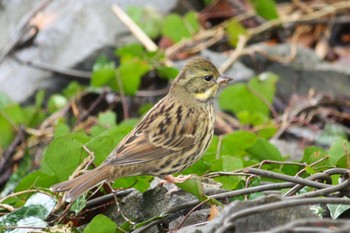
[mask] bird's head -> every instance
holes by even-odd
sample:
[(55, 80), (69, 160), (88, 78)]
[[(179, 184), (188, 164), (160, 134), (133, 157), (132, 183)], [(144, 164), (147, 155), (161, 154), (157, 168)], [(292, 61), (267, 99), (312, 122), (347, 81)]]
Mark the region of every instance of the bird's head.
[(191, 97), (200, 102), (206, 102), (214, 98), (220, 85), (225, 85), (228, 81), (232, 80), (231, 78), (221, 75), (215, 66), (211, 62), (206, 59), (200, 57), (196, 57), (188, 62), (184, 67), (173, 83), (172, 87), (170, 91), (174, 94), (178, 94), (182, 91), (186, 92)]

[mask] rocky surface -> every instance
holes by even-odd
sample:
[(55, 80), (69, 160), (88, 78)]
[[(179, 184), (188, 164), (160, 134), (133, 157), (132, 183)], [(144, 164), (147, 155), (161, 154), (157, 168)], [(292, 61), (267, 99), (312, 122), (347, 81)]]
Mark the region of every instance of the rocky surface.
[[(240, 232), (251, 232), (268, 230), (276, 226), (282, 225), (296, 219), (315, 218), (316, 217), (307, 206), (303, 206), (299, 207), (287, 208), (279, 210), (269, 211), (259, 213), (240, 218), (232, 222), (230, 222), (232, 231), (231, 232), (239, 233)], [(245, 209), (264, 204), (273, 202), (280, 201), (280, 197), (271, 195), (256, 200), (240, 202), (236, 201), (224, 207), (219, 216), (213, 220), (203, 225), (199, 226), (191, 226), (180, 229), (177, 233), (212, 233), (217, 232), (218, 229), (224, 225), (224, 221), (228, 218), (233, 214)]]
[[(314, 51), (308, 48), (298, 47), (297, 52), (295, 57), (287, 63), (282, 63), (278, 61), (273, 61), (257, 53), (252, 57), (248, 56), (242, 59), (244, 65), (256, 71), (258, 73), (262, 71), (270, 71), (275, 73), (279, 76), (279, 80), (277, 84), (277, 96), (287, 104), (292, 94), (307, 95), (310, 89), (313, 89), (320, 93), (328, 93), (334, 95), (348, 95), (349, 92), (347, 87), (350, 85), (350, 67), (343, 64), (330, 63), (320, 60), (314, 52)], [(291, 52), (291, 47), (287, 44), (272, 45), (274, 46), (264, 45), (259, 45), (259, 50), (268, 55), (281, 58), (287, 58)]]
[[(71, 68), (84, 61), (93, 53), (106, 46), (112, 46), (116, 47), (136, 40), (118, 18), (114, 14), (111, 9), (111, 5), (117, 3), (125, 10), (131, 5), (141, 6), (144, 7), (144, 1), (138, 0), (105, 0), (101, 1), (93, 0), (78, 0), (74, 1), (64, 0), (52, 1), (40, 14), (39, 21), (45, 24), (34, 39), (33, 44), (28, 47), (16, 51), (16, 56), (26, 61), (39, 62), (43, 62), (59, 68)], [(19, 102), (23, 102), (37, 90), (41, 88), (49, 89), (57, 89), (57, 86), (64, 85), (69, 81), (64, 81), (51, 78), (51, 73), (37, 69), (22, 65), (15, 61), (12, 56), (7, 56), (0, 64), (0, 92), (4, 92), (13, 100)], [(22, 19), (41, 1), (36, 0), (26, 1), (3, 1), (0, 10), (0, 26), (1, 30), (0, 41), (0, 51), (10, 43), (12, 34), (16, 33), (15, 29)], [(148, 7), (152, 7), (164, 13), (170, 11), (178, 1), (174, 0), (167, 1), (151, 0), (146, 2)], [(93, 63), (83, 65), (91, 71)]]
[[(125, 222), (125, 218), (121, 215), (123, 214), (127, 218), (137, 222), (141, 222), (152, 218), (158, 216), (174, 207), (181, 205), (190, 201), (197, 200), (194, 196), (181, 190), (173, 191), (176, 186), (172, 184), (167, 184), (163, 186), (158, 185), (160, 179), (156, 178), (152, 183), (152, 188), (145, 192), (141, 193), (135, 190), (120, 200), (119, 203), (122, 214), (118, 210), (117, 206), (110, 208), (105, 214), (112, 219), (118, 224)], [(187, 218), (183, 224), (183, 226), (191, 225), (205, 221), (209, 213), (209, 206), (203, 205), (202, 207), (192, 213), (189, 218)], [(169, 224), (167, 228), (171, 230), (176, 230), (185, 218), (185, 214), (192, 208), (184, 208), (184, 209), (170, 215), (166, 220)], [(204, 192), (209, 195), (225, 192), (221, 188), (221, 184), (217, 183), (213, 181), (204, 179), (203, 182)], [(159, 232), (156, 226), (145, 231), (148, 232)]]

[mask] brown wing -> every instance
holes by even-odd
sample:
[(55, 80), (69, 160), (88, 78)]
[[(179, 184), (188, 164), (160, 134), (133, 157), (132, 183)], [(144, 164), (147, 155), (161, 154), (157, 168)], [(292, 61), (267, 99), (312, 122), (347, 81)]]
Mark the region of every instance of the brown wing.
[(105, 162), (110, 165), (125, 165), (149, 162), (161, 159), (170, 154), (175, 153), (195, 144), (197, 140), (196, 133), (199, 127), (195, 112), (190, 110), (184, 111), (181, 106), (174, 107), (174, 104), (165, 104), (168, 103), (164, 100), (158, 104), (150, 111), (133, 131), (120, 142), (118, 146), (111, 154)]

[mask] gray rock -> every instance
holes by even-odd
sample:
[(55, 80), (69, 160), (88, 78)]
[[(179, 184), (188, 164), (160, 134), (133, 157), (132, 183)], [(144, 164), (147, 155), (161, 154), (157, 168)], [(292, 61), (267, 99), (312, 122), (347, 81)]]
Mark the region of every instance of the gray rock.
[(303, 151), (298, 142), (298, 141), (291, 139), (286, 140), (282, 139), (271, 139), (270, 142), (277, 147), (283, 156), (288, 156), (291, 161), (301, 160), (303, 155)]
[[(169, 184), (161, 186), (157, 185), (160, 179), (156, 178), (151, 184), (151, 188), (145, 192), (141, 193), (135, 190), (119, 201), (119, 205), (123, 215), (135, 222), (141, 222), (162, 214), (172, 208), (197, 199), (191, 194), (181, 190), (173, 191), (174, 186), (173, 184)], [(186, 221), (184, 226), (191, 225), (205, 221), (209, 211), (208, 209), (200, 209), (193, 213), (192, 213)], [(210, 195), (223, 192), (221, 185), (210, 179), (202, 179), (205, 195)], [(170, 223), (171, 229), (177, 228), (184, 218), (185, 214), (191, 209), (186, 208), (170, 215), (166, 220)], [(121, 224), (126, 221), (119, 211), (117, 206), (114, 206), (106, 211), (104, 214), (111, 218), (118, 224)], [(145, 232), (159, 232), (155, 226)], [(200, 208), (208, 208), (205, 205)], [(169, 189), (174, 192), (169, 193)]]
[[(20, 58), (27, 61), (42, 62), (62, 68), (73, 67), (100, 48), (111, 45), (117, 46), (136, 41), (129, 31), (119, 19), (114, 14), (111, 9), (111, 5), (116, 3), (124, 9), (131, 5), (146, 6), (152, 7), (162, 12), (167, 12), (175, 6), (176, 0), (167, 1), (155, 0), (151, 0), (146, 3), (141, 0), (105, 0), (101, 1), (97, 0), (78, 0), (74, 1), (64, 0), (52, 1), (42, 13), (47, 16), (53, 17), (53, 22), (40, 31), (34, 41), (35, 45), (29, 48), (21, 50), (15, 54)], [(23, 102), (37, 90), (42, 88), (46, 89), (57, 85), (56, 80), (50, 79), (50, 73), (21, 65), (14, 61), (12, 57), (7, 57), (0, 65), (0, 92), (4, 92), (12, 99), (18, 102)], [(1, 9), (0, 7), (0, 26), (1, 30), (0, 41), (0, 50), (7, 45), (15, 28), (23, 17), (41, 1), (37, 0), (29, 0), (27, 1), (4, 1)]]
[[(209, 214), (210, 209), (206, 208), (208, 209), (204, 209), (192, 212), (185, 220), (185, 216), (181, 216), (175, 220), (171, 222), (170, 221), (169, 228), (171, 230), (176, 231), (180, 225), (181, 223), (183, 228), (184, 227), (194, 225), (206, 221)], [(182, 223), (183, 221), (183, 225)]]
[[(325, 62), (319, 59), (312, 49), (306, 48), (298, 47), (296, 57), (288, 63), (281, 63), (276, 61), (272, 61), (258, 53), (256, 55), (253, 60), (247, 56), (240, 60), (248, 67), (258, 67), (258, 71), (270, 71), (279, 75), (279, 80), (277, 84), (277, 95), (287, 104), (292, 94), (306, 95), (310, 89), (314, 89), (318, 92), (323, 93), (329, 93), (335, 95), (348, 95), (348, 88), (350, 85), (350, 66)], [(268, 54), (279, 57), (288, 57), (290, 53), (290, 45), (286, 44), (280, 44), (272, 46), (264, 45), (259, 45), (259, 49)]]
[[(244, 232), (264, 231), (272, 228), (272, 227), (284, 224), (296, 219), (311, 218), (315, 218), (316, 217), (311, 211), (308, 207), (302, 206), (297, 207), (288, 208), (260, 213), (255, 214), (245, 217), (240, 218), (236, 220), (232, 223), (232, 228), (235, 233)], [(203, 225), (199, 226), (191, 226), (180, 229), (177, 233), (212, 233), (216, 232), (219, 228), (223, 226), (224, 221), (233, 214), (248, 208), (278, 201), (280, 201), (280, 197), (271, 195), (256, 200), (239, 202), (239, 201), (234, 202), (223, 208), (223, 209), (219, 216), (213, 220)]]

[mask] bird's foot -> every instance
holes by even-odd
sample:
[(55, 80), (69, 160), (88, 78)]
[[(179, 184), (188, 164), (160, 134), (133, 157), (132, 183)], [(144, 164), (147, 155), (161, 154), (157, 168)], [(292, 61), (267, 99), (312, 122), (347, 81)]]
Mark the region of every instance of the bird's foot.
[[(180, 175), (177, 177), (175, 177), (171, 175), (167, 175), (159, 182), (159, 186), (162, 186), (168, 183), (170, 184), (181, 183), (185, 182), (186, 180), (191, 178), (192, 176), (193, 175), (188, 175), (182, 176), (184, 175)], [(170, 195), (170, 196), (174, 193), (180, 190), (179, 189), (177, 186), (173, 186), (175, 187), (170, 188), (166, 194), (166, 195)]]
[(180, 175), (177, 177), (175, 177), (171, 175), (166, 175), (168, 176), (165, 176), (163, 181), (169, 183), (182, 183), (186, 181), (186, 180), (191, 178), (193, 176), (191, 175)]

